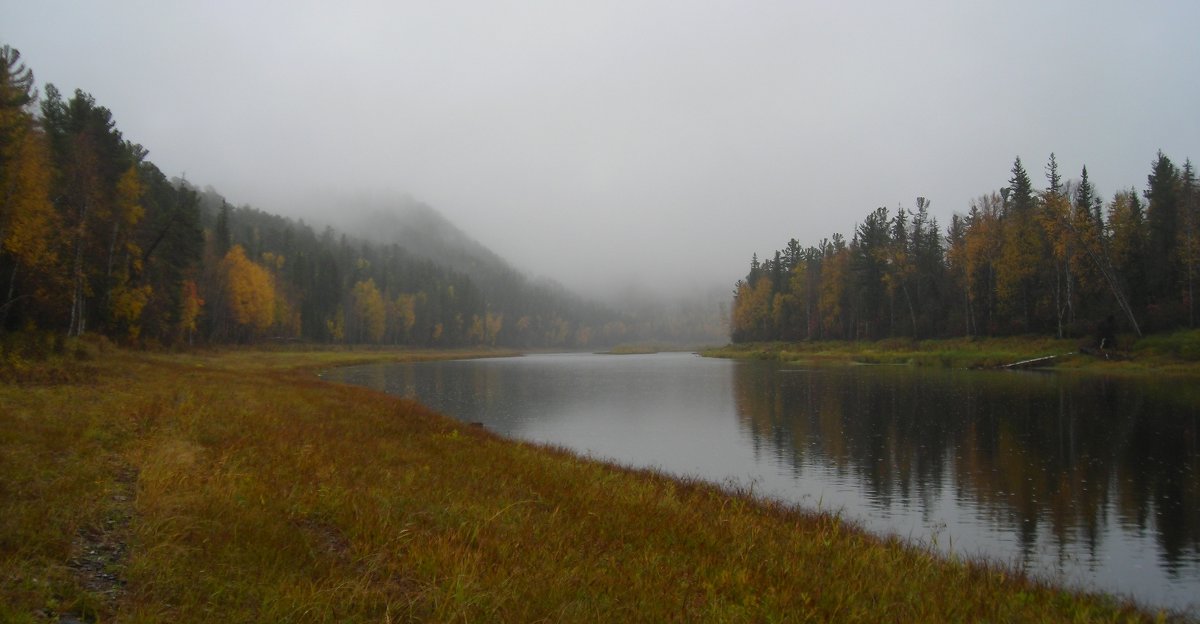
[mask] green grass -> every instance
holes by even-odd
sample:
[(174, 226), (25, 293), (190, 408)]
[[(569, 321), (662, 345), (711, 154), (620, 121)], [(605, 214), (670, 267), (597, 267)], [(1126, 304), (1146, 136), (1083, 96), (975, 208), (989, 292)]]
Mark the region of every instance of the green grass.
[(972, 369), (991, 368), (1044, 356), (1057, 356), (1051, 367), (1063, 370), (1081, 370), (1121, 374), (1161, 373), (1184, 375), (1200, 375), (1200, 330), (1172, 334), (1149, 336), (1140, 340), (1124, 335), (1119, 343), (1133, 347), (1117, 353), (1118, 358), (1111, 360), (1080, 353), (1081, 340), (1059, 340), (1043, 337), (969, 338), (929, 340), (891, 339), (876, 341), (828, 341), (822, 342), (733, 344), (702, 352), (705, 356), (744, 359), (760, 359), (813, 364), (884, 364)]
[(1137, 342), (1134, 346), (1134, 350), (1138, 355), (1168, 358), (1189, 362), (1200, 362), (1200, 330), (1188, 330), (1166, 334), (1149, 336)]
[(105, 622), (680, 621), (1146, 621), (1156, 617), (1111, 597), (1075, 594), (1032, 581), (1007, 568), (945, 559), (930, 550), (870, 536), (847, 522), (699, 483), (587, 461), (568, 452), (509, 441), (438, 415), (413, 402), (364, 389), (322, 382), (312, 373), (325, 367), (368, 360), (447, 357), (433, 352), (233, 352), (168, 355), (126, 353), (110, 349), (75, 364), (90, 371), (64, 383), (21, 381), (0, 384), (0, 605), (0, 622), (39, 622), (65, 615)]
[(653, 343), (628, 343), (617, 345), (607, 351), (599, 353), (606, 355), (627, 355), (650, 354), (669, 352), (692, 352), (698, 350), (697, 347), (677, 344)]

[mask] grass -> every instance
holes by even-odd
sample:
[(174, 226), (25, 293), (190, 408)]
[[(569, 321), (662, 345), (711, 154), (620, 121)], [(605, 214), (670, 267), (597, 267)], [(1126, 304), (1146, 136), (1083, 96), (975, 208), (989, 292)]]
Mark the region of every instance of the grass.
[(313, 372), (329, 366), (372, 360), (447, 357), (431, 352), (260, 352), (144, 354), (110, 350), (53, 364), (73, 370), (60, 382), (32, 375), (0, 386), (0, 622), (40, 622), (64, 616), (103, 622), (682, 621), (1148, 621), (1157, 616), (1111, 597), (1073, 593), (1034, 581), (1002, 566), (948, 560), (927, 549), (871, 536), (844, 521), (694, 482), (596, 463), (559, 450), (508, 441), (432, 412), (413, 402), (360, 388), (324, 383)]
[(691, 352), (699, 350), (694, 346), (690, 346), (678, 344), (654, 343), (623, 343), (615, 346), (604, 352), (599, 353), (606, 355), (627, 355), (654, 354), (668, 352)]
[(877, 341), (838, 341), (787, 343), (778, 342), (737, 344), (704, 351), (705, 356), (745, 359), (761, 359), (814, 364), (881, 364), (962, 368), (996, 368), (1008, 364), (1045, 356), (1058, 356), (1051, 367), (1063, 370), (1081, 370), (1121, 374), (1161, 373), (1193, 376), (1200, 375), (1200, 329), (1171, 334), (1150, 336), (1137, 340), (1131, 336), (1123, 336), (1118, 343), (1133, 346), (1117, 353), (1118, 357), (1111, 360), (1080, 353), (1080, 339), (1057, 340), (1043, 337), (967, 338), (929, 340), (889, 339)]

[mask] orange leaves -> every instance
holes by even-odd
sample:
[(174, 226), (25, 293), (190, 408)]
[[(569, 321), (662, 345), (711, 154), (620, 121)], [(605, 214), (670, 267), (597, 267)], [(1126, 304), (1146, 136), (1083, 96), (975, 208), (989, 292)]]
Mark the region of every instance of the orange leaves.
[(228, 311), (235, 324), (252, 335), (269, 329), (274, 320), (275, 308), (275, 296), (273, 280), (271, 276), (265, 269), (249, 260), (241, 246), (236, 244), (221, 261), (219, 269), (223, 282)]

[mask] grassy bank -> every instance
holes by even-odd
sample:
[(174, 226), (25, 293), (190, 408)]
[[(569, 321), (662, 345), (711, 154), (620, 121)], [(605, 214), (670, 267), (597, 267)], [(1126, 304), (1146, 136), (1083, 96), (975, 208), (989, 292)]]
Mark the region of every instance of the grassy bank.
[(0, 385), (0, 622), (43, 622), (66, 615), (83, 620), (132, 622), (627, 621), (1142, 621), (1153, 617), (1108, 597), (1076, 595), (1032, 582), (1009, 570), (945, 560), (923, 549), (871, 537), (839, 520), (734, 495), (713, 487), (597, 464), (566, 453), (505, 440), (431, 412), (420, 405), (364, 389), (322, 383), (313, 372), (329, 366), (367, 360), (446, 357), (435, 353), (294, 352), (151, 355), (108, 351), (81, 362), (56, 363), (69, 372)]
[(1049, 356), (1057, 356), (1045, 366), (1065, 370), (1091, 370), (1112, 373), (1135, 373), (1148, 372), (1200, 376), (1200, 330), (1150, 336), (1137, 340), (1129, 335), (1119, 342), (1127, 347), (1111, 352), (1109, 359), (1080, 351), (1087, 341), (1076, 339), (1059, 340), (1041, 337), (1026, 337), (924, 340), (888, 339), (875, 342), (861, 341), (854, 342), (836, 341), (789, 343), (759, 343), (733, 344), (703, 352), (705, 356), (744, 359), (759, 359), (794, 362), (838, 364), (880, 364), (966, 368), (996, 368), (1008, 364)]
[(604, 352), (599, 352), (599, 354), (608, 355), (635, 355), (680, 352), (693, 352), (711, 347), (698, 347), (689, 345), (654, 343), (629, 343), (617, 345)]

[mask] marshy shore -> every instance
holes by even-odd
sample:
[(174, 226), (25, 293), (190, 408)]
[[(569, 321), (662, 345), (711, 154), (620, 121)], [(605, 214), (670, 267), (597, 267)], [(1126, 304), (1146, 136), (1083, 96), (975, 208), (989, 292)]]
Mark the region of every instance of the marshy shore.
[(93, 349), (62, 361), (32, 364), (0, 385), (0, 621), (83, 621), (368, 622), (391, 621), (1145, 621), (1163, 617), (1112, 596), (1082, 594), (1036, 581), (1002, 565), (947, 558), (927, 548), (867, 534), (846, 521), (702, 483), (595, 462), (561, 450), (507, 440), (394, 396), (319, 380), (318, 370), (354, 363), (495, 355), (491, 352), (235, 351), (159, 354)]

